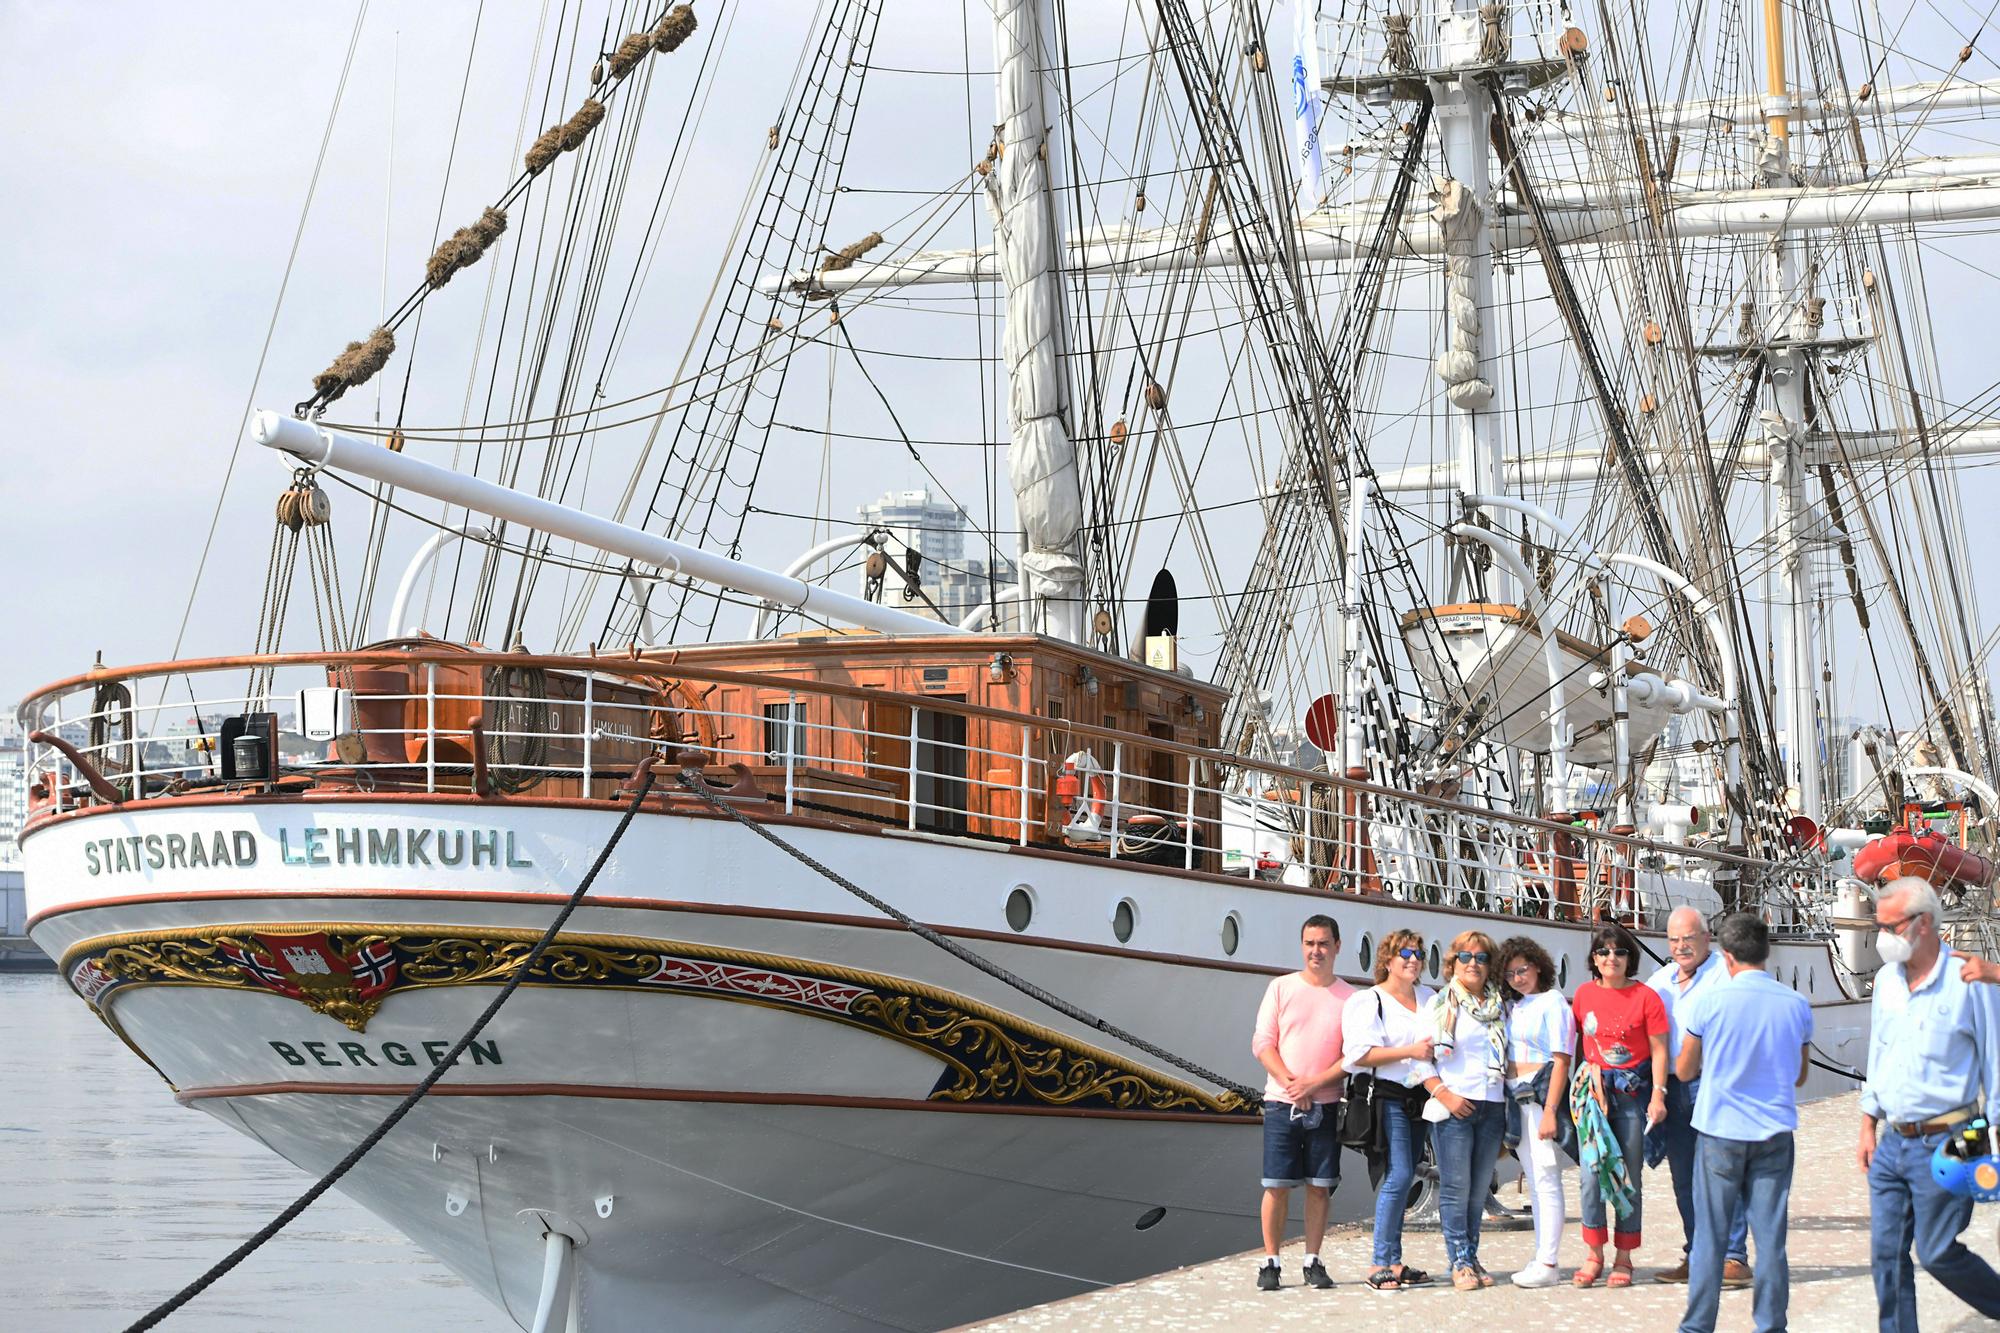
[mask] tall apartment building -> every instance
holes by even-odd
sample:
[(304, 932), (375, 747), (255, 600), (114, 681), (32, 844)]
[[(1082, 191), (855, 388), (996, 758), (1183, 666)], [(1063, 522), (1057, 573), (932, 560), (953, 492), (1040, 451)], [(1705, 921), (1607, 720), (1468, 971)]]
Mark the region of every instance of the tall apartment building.
[(17, 837), (25, 822), (27, 813), (26, 768), (27, 754), (24, 736), (16, 719), (10, 714), (0, 718), (0, 871), (17, 870), (21, 863)]
[[(926, 489), (891, 491), (857, 511), (864, 522), (889, 534), (885, 550), (893, 565), (880, 594), (885, 603), (923, 615), (941, 614), (954, 624), (988, 601), (989, 593), (1004, 593), (1019, 581), (1015, 562), (993, 552), (980, 537), (965, 510), (935, 497)], [(905, 551), (919, 554), (918, 579), (924, 593), (937, 607), (935, 612), (920, 598), (904, 600)]]

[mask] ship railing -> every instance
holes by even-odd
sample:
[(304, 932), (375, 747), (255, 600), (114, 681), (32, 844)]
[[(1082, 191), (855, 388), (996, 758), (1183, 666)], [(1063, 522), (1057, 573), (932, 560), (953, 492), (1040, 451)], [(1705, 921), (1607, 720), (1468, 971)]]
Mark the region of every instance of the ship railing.
[[(48, 738), (29, 742), (30, 822), (77, 809), (218, 794), (461, 793), (475, 799), (616, 801), (622, 780), (645, 755), (695, 756), (714, 787), (770, 813), (915, 834), (1058, 850), (1189, 873), (1238, 875), (1444, 906), (1546, 919), (1608, 917), (1657, 928), (1675, 906), (1733, 904), (1738, 884), (1756, 884), (1779, 929), (1795, 926), (1789, 906), (1824, 894), (1824, 873), (1804, 862), (1777, 867), (1714, 848), (1654, 842), (1280, 765), (1245, 766), (1240, 757), (1166, 739), (944, 699), (783, 676), (708, 668), (669, 660), (400, 651), (221, 659), (94, 673), (43, 690), (21, 705), (24, 726)], [(237, 692), (209, 688), (219, 676), (253, 667), (296, 689), (348, 690), (342, 735), (311, 741), (290, 732), (274, 764), (249, 776), (224, 771), (224, 721), (270, 711), (276, 686)]]

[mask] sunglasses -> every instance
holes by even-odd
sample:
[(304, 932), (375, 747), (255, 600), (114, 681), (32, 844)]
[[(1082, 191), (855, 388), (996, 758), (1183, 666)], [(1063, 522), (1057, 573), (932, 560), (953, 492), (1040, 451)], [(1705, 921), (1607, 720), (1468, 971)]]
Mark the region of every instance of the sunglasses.
[(1592, 951), (1593, 957), (1619, 957), (1630, 959), (1632, 955), (1629, 949), (1622, 947), (1601, 946)]
[(1529, 963), (1508, 968), (1505, 974), (1509, 981), (1527, 977), (1532, 977), (1538, 975), (1538, 969)]
[(1463, 964), (1473, 964), (1484, 966), (1490, 962), (1490, 953), (1483, 951), (1476, 952), (1461, 950), (1455, 954), (1457, 962)]
[(1423, 957), (1420, 949), (1406, 947), (1398, 950), (1396, 956), (1403, 960), (1414, 960)]

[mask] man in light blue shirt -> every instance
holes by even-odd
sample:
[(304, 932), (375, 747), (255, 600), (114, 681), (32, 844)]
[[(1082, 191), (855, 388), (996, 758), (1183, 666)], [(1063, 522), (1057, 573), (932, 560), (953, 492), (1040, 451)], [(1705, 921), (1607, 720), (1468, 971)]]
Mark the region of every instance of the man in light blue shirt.
[[(1666, 924), (1671, 961), (1649, 978), (1648, 985), (1661, 996), (1669, 1018), (1669, 1077), (1666, 1100), (1667, 1116), (1656, 1131), (1663, 1136), (1675, 1200), (1684, 1231), (1683, 1256), (1678, 1266), (1655, 1273), (1656, 1280), (1667, 1283), (1686, 1282), (1696, 1227), (1694, 1167), (1697, 1143), (1693, 1117), (1700, 1081), (1684, 1081), (1672, 1073), (1683, 1046), (1683, 1027), (1678, 1010), (1684, 1010), (1705, 990), (1729, 978), (1721, 955), (1713, 951), (1709, 927), (1697, 908), (1681, 907), (1672, 911)], [(1748, 1262), (1747, 1208), (1740, 1204), (1731, 1218), (1725, 1252), (1724, 1284), (1731, 1287), (1748, 1286), (1753, 1277)]]
[(1787, 1213), (1798, 1118), (1796, 1088), (1805, 1081), (1813, 1024), (1810, 1003), (1762, 970), (1770, 952), (1768, 926), (1752, 913), (1737, 913), (1725, 918), (1717, 932), (1727, 977), (1682, 1006), (1683, 1047), (1675, 1065), (1682, 1081), (1701, 1080), (1692, 1123), (1698, 1136), (1695, 1183), (1696, 1229), (1690, 1260), (1688, 1302), (1681, 1333), (1713, 1333), (1718, 1315), (1729, 1222), (1739, 1205), (1745, 1208), (1761, 1259), (1754, 1279), (1753, 1316), (1758, 1333), (1781, 1333), (1786, 1327), (1789, 1274), (1786, 1253)]
[(1929, 1162), (1951, 1126), (2000, 1108), (2000, 996), (1993, 987), (1968, 982), (1941, 944), (1939, 899), (1928, 882), (1908, 876), (1889, 883), (1876, 898), (1877, 946), (1885, 961), (1874, 981), (1867, 1083), (1863, 1087), (1859, 1161), (1868, 1175), (1871, 1199), (1872, 1264), (1882, 1333), (1918, 1333), (1912, 1243), (1919, 1263), (1960, 1299), (1989, 1318), (2000, 1318), (2000, 1274), (1957, 1240), (1972, 1216), (1973, 1200), (1944, 1190), (1931, 1176)]

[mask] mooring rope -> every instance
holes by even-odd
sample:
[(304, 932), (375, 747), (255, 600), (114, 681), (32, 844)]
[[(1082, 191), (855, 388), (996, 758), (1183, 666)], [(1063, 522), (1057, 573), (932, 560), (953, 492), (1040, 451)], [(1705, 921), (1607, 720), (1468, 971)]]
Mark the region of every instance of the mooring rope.
[(569, 919), (625, 834), (653, 786), (657, 754), (643, 760), (633, 775), (638, 787), (609, 838), (560, 911), (491, 1002), (439, 1063), (361, 1142), (286, 1209), (225, 1258), (128, 1327), (127, 1333), (151, 1329), (213, 1284), (288, 1225), (338, 1181), (387, 1135), (451, 1068), (531, 972)]
[(936, 947), (1060, 1013), (1238, 1096), (1251, 1108), (1262, 1108), (1263, 1091), (1242, 1085), (1129, 1032), (1016, 975), (918, 921), (849, 880), (747, 816), (715, 794), (697, 771), (682, 769), (680, 783), (706, 803)]

